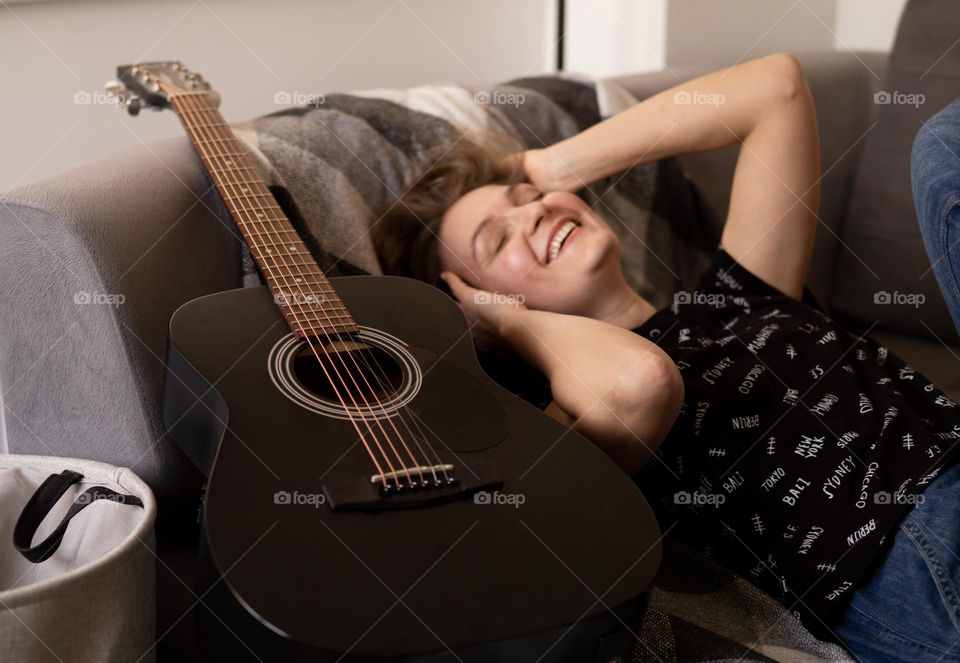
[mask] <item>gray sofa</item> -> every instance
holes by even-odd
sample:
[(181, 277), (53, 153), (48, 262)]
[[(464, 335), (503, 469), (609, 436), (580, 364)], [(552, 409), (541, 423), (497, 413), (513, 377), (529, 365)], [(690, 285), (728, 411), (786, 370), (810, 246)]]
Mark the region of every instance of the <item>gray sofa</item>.
[[(126, 151), (9, 192), (0, 203), (0, 378), (3, 397), (3, 451), (83, 457), (130, 467), (150, 484), (164, 508), (158, 526), (162, 530), (185, 513), (195, 514), (199, 476), (163, 432), (160, 415), (167, 322), (177, 306), (201, 295), (241, 286), (240, 247), (227, 229), (227, 213), (211, 188), (185, 138), (173, 139)], [(903, 322), (903, 307), (876, 308), (876, 317), (865, 317), (839, 295), (855, 284), (861, 297), (885, 287), (883, 279), (852, 284), (860, 276), (845, 266), (859, 251), (861, 234), (845, 234), (865, 135), (877, 116), (874, 93), (880, 89), (886, 62), (885, 54), (831, 52), (800, 55), (817, 104), (822, 138), (824, 175), (821, 220), (809, 286), (827, 310), (864, 329), (960, 401), (960, 372), (955, 369), (960, 347), (940, 301), (931, 298), (920, 312), (930, 333), (915, 333)], [(168, 591), (176, 594), (162, 610), (158, 634), (165, 634), (164, 612), (172, 624), (193, 601), (189, 591), (190, 546), (161, 539), (161, 602)], [(726, 210), (736, 148), (682, 157), (683, 166), (721, 214)], [(706, 63), (699, 66), (614, 79), (641, 98), (722, 64)], [(906, 245), (916, 254), (922, 244), (892, 243), (888, 260), (898, 261)], [(912, 210), (902, 216), (902, 233), (917, 235)], [(173, 634), (185, 628), (186, 620), (178, 622)], [(122, 303), (108, 295), (123, 294)], [(880, 275), (884, 265), (872, 267)]]
[[(160, 411), (167, 320), (180, 304), (205, 294), (241, 286), (239, 247), (227, 229), (228, 218), (185, 139), (177, 138), (129, 150), (9, 192), (0, 203), (0, 378), (4, 398), (3, 442), (8, 452), (79, 455), (133, 468), (164, 498), (179, 495), (186, 462), (162, 434)], [(817, 103), (822, 138), (824, 175), (821, 220), (809, 285), (822, 304), (854, 326), (860, 325), (953, 396), (960, 396), (959, 346), (937, 301), (927, 301), (927, 309), (877, 308), (875, 318), (852, 317), (837, 298), (838, 284), (856, 276), (837, 268), (863, 249), (844, 234), (864, 134), (876, 118), (874, 92), (880, 88), (886, 58), (881, 54), (833, 52), (800, 55)], [(683, 166), (722, 215), (726, 208), (737, 149), (682, 156)], [(720, 65), (706, 62), (698, 66), (613, 79), (641, 98)], [(922, 317), (933, 331), (925, 335), (903, 332), (903, 316)], [(85, 295), (123, 294), (124, 303), (81, 304)], [(902, 219), (903, 233), (918, 236), (912, 208)], [(890, 245), (889, 260), (902, 260), (903, 244)], [(881, 280), (861, 285), (867, 294), (886, 287)], [(880, 275), (887, 266), (878, 263), (871, 270)]]

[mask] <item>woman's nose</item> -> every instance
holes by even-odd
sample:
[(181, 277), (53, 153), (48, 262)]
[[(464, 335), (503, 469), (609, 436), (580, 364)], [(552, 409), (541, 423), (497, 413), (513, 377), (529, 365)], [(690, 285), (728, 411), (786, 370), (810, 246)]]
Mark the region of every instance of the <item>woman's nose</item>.
[(540, 201), (538, 200), (529, 203), (517, 209), (521, 212), (524, 226), (527, 234), (531, 236), (536, 233), (543, 223), (547, 221), (549, 209)]

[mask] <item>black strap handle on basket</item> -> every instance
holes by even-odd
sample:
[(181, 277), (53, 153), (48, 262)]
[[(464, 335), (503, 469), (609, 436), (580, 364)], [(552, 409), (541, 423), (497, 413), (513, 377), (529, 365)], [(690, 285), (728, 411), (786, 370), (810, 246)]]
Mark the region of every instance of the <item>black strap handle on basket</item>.
[(16, 549), (29, 561), (36, 563), (46, 560), (58, 549), (70, 521), (74, 516), (87, 506), (100, 499), (109, 499), (122, 504), (143, 507), (142, 501), (135, 496), (121, 494), (102, 486), (94, 486), (86, 490), (77, 497), (57, 527), (45, 540), (31, 547), (32, 539), (40, 525), (53, 506), (57, 503), (69, 487), (77, 483), (83, 478), (82, 474), (69, 470), (65, 470), (60, 473), (49, 476), (36, 490), (24, 507), (15, 525), (13, 533), (13, 542)]

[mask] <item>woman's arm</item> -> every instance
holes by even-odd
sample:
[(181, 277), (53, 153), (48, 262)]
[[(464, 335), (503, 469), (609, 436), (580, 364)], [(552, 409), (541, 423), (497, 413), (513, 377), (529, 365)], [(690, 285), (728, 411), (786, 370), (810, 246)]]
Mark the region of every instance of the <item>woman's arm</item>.
[(473, 324), (482, 326), (507, 343), (510, 349), (541, 371), (549, 380), (556, 403), (573, 421), (573, 427), (604, 450), (626, 473), (635, 473), (651, 458), (675, 421), (683, 400), (683, 383), (676, 365), (658, 346), (631, 331), (600, 321), (584, 317), (530, 310), (514, 302), (496, 303), (493, 297), (476, 298), (479, 292), (450, 273), (445, 278)]
[(724, 147), (738, 142), (742, 145), (736, 168), (722, 244), (734, 258), (771, 285), (799, 299), (813, 247), (819, 202), (820, 156), (814, 104), (799, 64), (792, 55), (778, 54), (747, 62), (688, 81), (643, 101), (610, 118), (548, 148), (525, 153), (524, 158), (534, 184), (543, 189), (576, 190), (589, 183), (640, 164), (674, 155)]
[(514, 351), (536, 367), (548, 377), (557, 406), (573, 420), (573, 428), (595, 442), (626, 472), (633, 474), (648, 462), (668, 433), (678, 414), (683, 400), (683, 383), (676, 365), (658, 346), (631, 331), (593, 319), (542, 311), (527, 311), (522, 314), (507, 317), (502, 327), (502, 335)]

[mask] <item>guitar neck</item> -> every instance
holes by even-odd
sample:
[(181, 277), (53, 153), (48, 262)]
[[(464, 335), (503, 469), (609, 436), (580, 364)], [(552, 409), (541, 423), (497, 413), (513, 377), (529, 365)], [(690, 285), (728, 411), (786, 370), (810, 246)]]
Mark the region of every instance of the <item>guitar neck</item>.
[(171, 105), (175, 109), (206, 169), (267, 283), (290, 329), (300, 338), (317, 337), (330, 334), (357, 331), (356, 323), (261, 177), (246, 147), (233, 133), (219, 112), (204, 93), (185, 93), (170, 96)]

